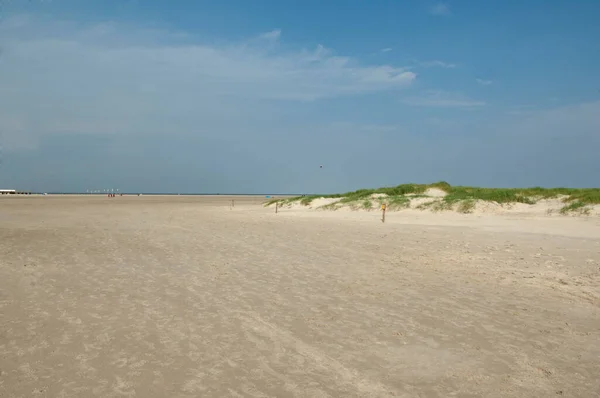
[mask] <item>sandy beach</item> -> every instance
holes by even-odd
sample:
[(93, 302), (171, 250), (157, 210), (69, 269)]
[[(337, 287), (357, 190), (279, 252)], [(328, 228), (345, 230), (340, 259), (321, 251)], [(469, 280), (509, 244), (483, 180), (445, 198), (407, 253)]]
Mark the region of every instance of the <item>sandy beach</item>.
[(384, 224), (378, 212), (324, 211), (285, 207), (276, 215), (273, 208), (262, 206), (265, 197), (140, 196), (109, 198), (102, 196), (0, 197), (0, 397), (574, 397), (600, 397), (600, 218), (518, 213), (504, 215), (439, 213), (411, 210), (389, 213)]

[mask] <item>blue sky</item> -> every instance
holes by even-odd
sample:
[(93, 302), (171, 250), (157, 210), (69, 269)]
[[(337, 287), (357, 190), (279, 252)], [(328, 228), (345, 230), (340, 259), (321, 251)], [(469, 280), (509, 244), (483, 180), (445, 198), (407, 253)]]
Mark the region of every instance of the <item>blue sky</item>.
[(46, 191), (84, 191), (88, 189), (120, 188), (125, 191), (192, 192), (326, 192), (404, 183), (445, 180), (454, 185), (513, 186), (597, 186), (600, 173), (600, 43), (600, 2), (592, 1), (296, 1), (136, 1), (14, 0), (2, 2), (0, 26), (0, 187)]

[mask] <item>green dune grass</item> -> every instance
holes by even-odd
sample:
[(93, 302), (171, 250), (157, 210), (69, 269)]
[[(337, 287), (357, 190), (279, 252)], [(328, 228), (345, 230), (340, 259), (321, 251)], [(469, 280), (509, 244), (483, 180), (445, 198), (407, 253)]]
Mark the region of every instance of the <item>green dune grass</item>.
[[(432, 207), (433, 210), (446, 210), (454, 208), (459, 212), (468, 213), (473, 210), (476, 200), (494, 202), (502, 205), (515, 203), (534, 204), (543, 199), (561, 198), (565, 205), (560, 211), (564, 214), (574, 211), (587, 212), (586, 206), (600, 204), (600, 188), (543, 188), (539, 187), (527, 188), (486, 188), (463, 186), (452, 186), (446, 182), (443, 181), (431, 184), (403, 184), (392, 187), (385, 187), (374, 189), (361, 189), (350, 192), (335, 194), (314, 195), (284, 199), (274, 199), (264, 204), (268, 206), (278, 202), (281, 206), (299, 201), (302, 205), (309, 206), (315, 198), (339, 198), (340, 201), (321, 207), (325, 209), (334, 209), (343, 205), (348, 205), (354, 208), (371, 209), (375, 204), (385, 202), (391, 210), (409, 207), (411, 198), (424, 197), (424, 193), (429, 189), (436, 188), (445, 192), (446, 196), (421, 205), (420, 208)], [(376, 199), (371, 196), (376, 194), (382, 194), (386, 195), (385, 199)]]

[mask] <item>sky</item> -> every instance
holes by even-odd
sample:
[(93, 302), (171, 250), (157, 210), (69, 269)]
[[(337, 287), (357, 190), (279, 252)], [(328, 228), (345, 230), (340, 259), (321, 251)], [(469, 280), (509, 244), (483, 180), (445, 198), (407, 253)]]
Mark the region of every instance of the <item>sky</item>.
[(0, 6), (0, 188), (53, 192), (78, 192), (112, 188), (127, 192), (223, 193), (327, 193), (413, 182), (422, 184), (444, 180), (453, 185), (500, 187), (546, 186), (600, 187), (600, 1), (528, 0), (450, 1), (266, 0), (173, 1), (145, 0), (2, 0)]

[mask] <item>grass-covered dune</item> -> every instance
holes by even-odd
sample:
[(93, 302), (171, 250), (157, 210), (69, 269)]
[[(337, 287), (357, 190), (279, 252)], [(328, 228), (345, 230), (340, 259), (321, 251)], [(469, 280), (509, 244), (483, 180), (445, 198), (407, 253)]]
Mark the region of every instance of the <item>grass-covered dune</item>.
[(403, 184), (392, 187), (385, 187), (374, 189), (360, 189), (355, 191), (339, 194), (314, 195), (282, 199), (274, 199), (264, 204), (268, 206), (277, 203), (283, 206), (297, 203), (308, 207), (317, 199), (324, 198), (331, 200), (320, 208), (333, 210), (345, 206), (355, 209), (373, 209), (385, 202), (390, 210), (397, 210), (410, 207), (412, 202), (419, 198), (417, 208), (437, 211), (446, 210), (454, 210), (464, 213), (469, 213), (474, 209), (477, 203), (486, 202), (492, 202), (501, 205), (520, 204), (534, 205), (543, 200), (554, 199), (561, 202), (558, 210), (563, 214), (576, 211), (584, 214), (588, 213), (593, 206), (600, 204), (600, 188), (585, 188), (581, 189), (567, 188), (484, 188), (464, 186), (452, 186), (446, 182), (439, 182), (431, 184)]

